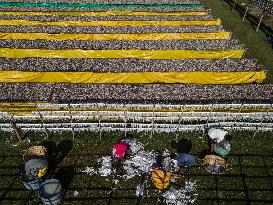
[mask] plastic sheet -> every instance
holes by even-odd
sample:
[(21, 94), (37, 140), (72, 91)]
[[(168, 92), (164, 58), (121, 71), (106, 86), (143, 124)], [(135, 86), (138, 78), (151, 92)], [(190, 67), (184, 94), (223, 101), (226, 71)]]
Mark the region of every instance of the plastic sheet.
[(28, 82), (43, 83), (126, 83), (130, 84), (153, 83), (182, 83), (205, 84), (234, 84), (251, 83), (253, 82), (260, 83), (264, 80), (266, 76), (264, 71), (250, 72), (150, 72), (128, 73), (104, 73), (82, 72), (33, 72), (11, 71), (2, 71), (0, 74), (0, 82), (5, 82), (24, 83)]
[(210, 59), (229, 58), (240, 58), (244, 55), (244, 50), (190, 50), (82, 50), (78, 49), (68, 50), (56, 50), (34, 49), (26, 49), (4, 48), (0, 48), (0, 57), (7, 58), (61, 58), (126, 58), (149, 59), (181, 59), (204, 58)]
[(50, 16), (48, 15), (55, 16), (193, 16), (208, 15), (208, 12), (199, 11), (181, 12), (180, 11), (174, 12), (165, 12), (135, 11), (125, 11), (113, 10), (109, 10), (109, 11), (79, 12), (37, 12), (25, 11), (21, 12), (5, 11), (0, 11), (0, 15), (9, 15), (20, 16), (18, 15), (25, 16)]
[(231, 33), (229, 32), (215, 32), (213, 33), (152, 33), (130, 34), (59, 34), (37, 33), (0, 33), (0, 39), (4, 40), (8, 39), (27, 40), (168, 40), (191, 39), (230, 39)]
[(8, 25), (11, 26), (181, 26), (198, 25), (209, 26), (214, 25), (218, 25), (222, 24), (220, 19), (215, 19), (217, 20), (202, 20), (180, 21), (39, 21), (17, 20), (0, 20), (0, 26)]
[(88, 3), (84, 4), (74, 3), (45, 3), (25, 2), (0, 2), (0, 6), (4, 7), (10, 7), (14, 6), (21, 7), (44, 7), (65, 8), (100, 8), (104, 9), (119, 8), (129, 8), (127, 9), (134, 8), (151, 8), (149, 7), (158, 8), (194, 8), (199, 7), (202, 5), (200, 4), (92, 4)]

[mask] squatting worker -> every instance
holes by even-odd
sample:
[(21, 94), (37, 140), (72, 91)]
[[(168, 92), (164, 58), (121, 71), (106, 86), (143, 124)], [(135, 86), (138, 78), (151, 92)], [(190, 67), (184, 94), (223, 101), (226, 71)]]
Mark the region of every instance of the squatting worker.
[(223, 157), (226, 157), (229, 153), (231, 149), (231, 144), (232, 136), (228, 135), (228, 132), (224, 130), (220, 129), (211, 128), (208, 132), (208, 133), (210, 140), (211, 148), (211, 152), (215, 152), (214, 153)]

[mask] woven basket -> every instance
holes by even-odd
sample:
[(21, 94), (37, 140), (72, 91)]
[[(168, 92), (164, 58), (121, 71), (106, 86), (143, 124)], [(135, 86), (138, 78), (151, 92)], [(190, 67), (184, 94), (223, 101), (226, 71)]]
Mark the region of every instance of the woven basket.
[(208, 173), (215, 174), (222, 174), (224, 173), (230, 168), (228, 164), (227, 164), (225, 159), (221, 157), (214, 155), (206, 155), (203, 161), (203, 165), (205, 169)]
[(36, 157), (45, 158), (47, 154), (47, 149), (43, 146), (34, 146), (24, 151), (23, 156), (23, 161), (26, 162), (34, 157)]

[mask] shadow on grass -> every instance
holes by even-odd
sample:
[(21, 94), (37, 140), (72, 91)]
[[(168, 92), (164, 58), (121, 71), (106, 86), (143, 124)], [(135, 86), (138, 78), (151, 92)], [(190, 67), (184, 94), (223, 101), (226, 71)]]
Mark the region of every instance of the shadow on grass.
[(174, 150), (175, 148), (177, 152), (180, 153), (189, 153), (191, 151), (192, 147), (192, 142), (190, 140), (183, 138), (182, 138), (177, 141), (173, 141), (171, 142), (171, 146)]
[(75, 175), (74, 167), (72, 166), (63, 166), (65, 167), (61, 167), (60, 170), (59, 170), (55, 173), (54, 178), (59, 179), (61, 183), (63, 188), (64, 188), (65, 192), (64, 194), (66, 193), (69, 188), (72, 181)]
[(48, 159), (48, 167), (47, 177), (52, 177), (55, 171), (57, 166), (68, 154), (72, 148), (73, 146), (73, 142), (70, 140), (65, 140), (56, 145), (57, 144), (53, 141), (45, 141), (41, 143), (41, 145), (47, 148), (48, 154), (47, 161)]

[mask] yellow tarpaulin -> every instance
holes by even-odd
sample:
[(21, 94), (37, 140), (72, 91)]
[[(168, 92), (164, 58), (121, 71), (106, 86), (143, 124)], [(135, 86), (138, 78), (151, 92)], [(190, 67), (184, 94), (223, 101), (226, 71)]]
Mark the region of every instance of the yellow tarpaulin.
[(180, 21), (39, 21), (17, 20), (0, 20), (0, 26), (8, 25), (13, 26), (11, 25), (17, 26), (15, 25), (22, 26), (181, 26), (198, 25), (209, 26), (214, 25), (218, 25), (222, 24), (220, 19), (215, 19), (217, 20), (202, 20)]
[(68, 107), (55, 105), (55, 106), (49, 103), (45, 102), (41, 102), (11, 103), (0, 103), (0, 111), (5, 112), (12, 112), (13, 117), (14, 116), (23, 114), (26, 115), (32, 114), (33, 111), (98, 111), (96, 110), (103, 111), (120, 111), (141, 112), (239, 112), (243, 113), (256, 112), (273, 112), (273, 108), (263, 107), (249, 107), (245, 106), (239, 107), (233, 108), (235, 107), (227, 107), (223, 108), (217, 107), (211, 107), (205, 104), (199, 106), (202, 107), (196, 107), (192, 106), (188, 107), (187, 106), (183, 107), (165, 107), (161, 108), (157, 107), (124, 107), (123, 104), (119, 106), (115, 107), (107, 106), (108, 105), (95, 106), (95, 107), (91, 105), (87, 107), (85, 103), (83, 107), (79, 106), (74, 106)]
[(149, 59), (183, 59), (202, 58), (209, 59), (232, 58), (240, 58), (244, 55), (244, 50), (221, 50), (217, 51), (209, 50), (82, 50), (78, 49), (68, 50), (57, 50), (35, 49), (24, 49), (4, 48), (0, 48), (0, 57), (7, 58), (31, 58), (29, 57), (38, 58), (126, 58)]
[(59, 34), (37, 33), (0, 33), (0, 39), (13, 39), (22, 40), (20, 39), (29, 40), (168, 40), (191, 39), (229, 39), (231, 34), (230, 32), (216, 32), (212, 33), (152, 33), (130, 34)]
[(116, 10), (109, 11), (111, 10), (107, 11), (103, 11), (83, 12), (46, 12), (24, 11), (20, 12), (6, 11), (0, 11), (0, 15), (4, 15), (25, 16), (50, 16), (48, 15), (55, 16), (185, 16), (208, 15), (208, 12), (203, 11), (189, 12), (178, 12), (180, 11), (174, 12), (160, 12), (132, 11), (121, 11)]
[(12, 71), (2, 71), (0, 74), (0, 82), (5, 82), (24, 83), (28, 82), (39, 83), (128, 83), (132, 84), (151, 83), (180, 83), (207, 84), (237, 84), (250, 83), (255, 82), (260, 83), (264, 80), (266, 76), (264, 71), (250, 72), (148, 72), (126, 73), (104, 73), (82, 72), (34, 72)]

